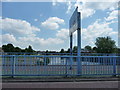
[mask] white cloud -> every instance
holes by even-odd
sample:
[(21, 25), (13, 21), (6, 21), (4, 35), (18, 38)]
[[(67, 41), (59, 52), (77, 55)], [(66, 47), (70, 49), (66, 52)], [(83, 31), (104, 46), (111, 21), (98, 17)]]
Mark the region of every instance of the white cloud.
[(105, 36), (117, 37), (118, 33), (118, 32), (115, 31), (111, 28), (108, 26), (112, 23), (104, 22), (101, 23), (100, 20), (97, 20), (97, 21), (93, 23), (93, 24), (88, 26), (86, 29), (82, 29), (82, 42), (83, 40), (82, 45), (89, 45), (94, 46), (95, 40), (97, 37), (107, 37)]
[[(64, 44), (65, 40), (64, 40), (61, 35), (63, 31), (64, 37), (65, 38), (66, 38), (65, 35), (67, 35), (68, 34), (68, 30), (67, 29), (63, 29), (59, 30), (56, 34), (56, 37), (52, 38), (51, 37), (47, 38), (47, 39), (36, 36), (36, 33), (34, 32), (40, 31), (40, 29), (33, 26), (28, 22), (24, 20), (20, 20), (8, 18), (4, 18), (6, 19), (1, 19), (0, 21), (0, 25), (2, 25), (2, 27), (0, 27), (0, 28), (3, 32), (1, 36), (0, 34), (0, 41), (1, 39), (2, 43), (0, 43), (1, 46), (4, 44), (12, 43), (14, 46), (18, 46), (22, 48), (26, 48), (28, 45), (32, 45), (33, 47), (33, 49), (38, 50), (47, 50), (45, 49), (52, 50), (58, 50), (62, 48), (60, 46)], [(65, 21), (61, 19), (54, 17), (56, 18), (49, 19), (50, 22), (55, 22), (61, 24)]]
[(104, 10), (108, 9), (109, 10), (114, 8), (115, 10), (117, 7), (118, 3), (116, 2), (83, 2), (82, 6), (79, 2), (78, 5), (80, 8), (79, 9), (81, 10), (78, 10), (82, 12), (83, 19), (84, 18), (94, 15), (92, 14), (95, 14), (96, 10)]
[(64, 39), (68, 39), (69, 37), (69, 30), (67, 29), (62, 29), (58, 31), (56, 35), (58, 38)]
[[(64, 2), (68, 2), (70, 0), (0, 0), (5, 2), (9, 1), (14, 2), (50, 2), (55, 3), (60, 2), (60, 3)], [(85, 0), (83, 1), (92, 2), (115, 2), (120, 0), (106, 0), (108, 1), (102, 0)], [(77, 0), (72, 0), (70, 1), (75, 2)]]
[(46, 39), (35, 36), (33, 36), (29, 37), (31, 36), (27, 37), (28, 36), (20, 37), (15, 37), (14, 35), (10, 34), (2, 34), (4, 35), (0, 35), (1, 38), (0, 39), (2, 39), (2, 43), (1, 46), (5, 44), (11, 43), (15, 46), (18, 46), (22, 48), (26, 48), (28, 45), (32, 45), (32, 47), (36, 50), (47, 50), (45, 49), (52, 50), (57, 50), (61, 48), (59, 48), (63, 43), (64, 45), (64, 40), (58, 37), (52, 38), (48, 38)]
[(92, 16), (94, 13), (95, 15), (96, 10), (106, 10), (106, 9), (110, 10), (114, 10), (118, 7), (118, 3), (115, 1), (111, 1), (107, 0), (109, 1), (105, 1), (99, 0), (101, 1), (97, 0), (94, 0), (90, 2), (89, 0), (76, 0), (76, 2), (75, 2), (68, 0), (66, 3), (66, 4), (68, 7), (66, 13), (72, 12), (74, 8), (76, 8), (77, 5), (78, 7), (78, 11), (81, 12), (82, 16), (82, 19), (85, 18)]
[(69, 1), (67, 0), (52, 0), (52, 5), (55, 6), (56, 6), (58, 2), (61, 3)]
[(50, 45), (54, 45), (52, 46), (63, 43), (64, 41), (58, 38), (50, 38), (46, 39), (38, 37), (20, 37), (19, 40), (25, 42), (33, 44), (35, 44), (39, 45), (37, 48), (40, 46), (44, 47), (43, 46), (45, 47)]
[(17, 44), (18, 42), (18, 46), (25, 48), (26, 46), (31, 45), (32, 45), (35, 50), (48, 50), (46, 49), (51, 50), (57, 50), (61, 49), (59, 48), (63, 43), (64, 45), (64, 40), (61, 39), (57, 37), (53, 38), (50, 38), (50, 37), (46, 39), (42, 38), (35, 36), (37, 37), (32, 36), (34, 37), (19, 37), (17, 41), (18, 41)]
[(114, 8), (118, 8), (116, 7), (118, 3), (116, 2), (93, 2), (89, 3), (91, 2), (87, 3), (86, 4), (85, 6), (92, 9), (100, 10), (104, 10)]
[(59, 24), (64, 24), (64, 20), (57, 17), (51, 17), (49, 18), (45, 21), (41, 23), (42, 26), (49, 29), (54, 30), (58, 29), (59, 28)]
[(113, 32), (109, 33), (110, 36), (114, 35), (114, 36), (118, 35), (118, 32)]
[(5, 19), (0, 19), (0, 25), (2, 25), (2, 27), (0, 27), (0, 28), (5, 34), (7, 32), (14, 35), (15, 36), (25, 36), (23, 35), (30, 36), (35, 36), (34, 32), (39, 31), (40, 31), (40, 29), (34, 26), (33, 26), (28, 22), (24, 20), (15, 19), (7, 18), (3, 18)]
[(118, 16), (118, 10), (115, 10), (111, 12), (107, 18), (106, 19), (105, 17), (106, 21), (110, 21), (116, 19)]
[(92, 16), (95, 12), (95, 10), (87, 8), (83, 10), (82, 8), (81, 14), (82, 12), (82, 16), (80, 17), (84, 18)]
[(115, 6), (114, 8), (113, 6), (108, 9), (111, 11), (115, 10)]
[(39, 19), (34, 19), (35, 22), (39, 21), (37, 20)]
[(2, 43), (7, 43), (5, 42), (12, 43), (16, 43), (16, 37), (15, 39), (14, 35), (10, 34), (3, 34), (5, 35), (0, 35), (0, 37), (2, 41)]
[(93, 15), (95, 12), (95, 10), (91, 8), (87, 7), (87, 3), (84, 1), (77, 0), (77, 1), (74, 5), (74, 7), (77, 7), (78, 5), (78, 11), (82, 13), (81, 14), (82, 19), (85, 18), (86, 18)]
[(67, 6), (68, 4), (68, 8), (66, 12), (66, 13), (70, 13), (70, 11), (72, 7), (72, 2), (70, 1), (68, 1)]
[(3, 2), (8, 2), (13, 0), (0, 0)]
[[(62, 29), (58, 31), (57, 30), (56, 37), (54, 38), (50, 38), (50, 37), (46, 39), (40, 37), (33, 35), (35, 36), (28, 36), (24, 35), (23, 37), (21, 36), (18, 37), (14, 35), (9, 33), (9, 30), (7, 34), (3, 34), (2, 37), (3, 44), (11, 43), (22, 48), (24, 48), (28, 46), (28, 45), (32, 45), (33, 47), (33, 49), (38, 50), (59, 50), (63, 47), (64, 48), (68, 48), (69, 44), (69, 30), (67, 29)], [(86, 46), (84, 45), (89, 45), (94, 46), (95, 39), (98, 37), (109, 36), (113, 37), (117, 37), (118, 32), (113, 31), (113, 29), (109, 27), (110, 21), (109, 23), (107, 22), (102, 22), (99, 20), (97, 20), (97, 21), (90, 25), (86, 28), (83, 28), (82, 31), (82, 41), (81, 39), (82, 43), (82, 47)], [(76, 44), (76, 31), (75, 33), (74, 37), (74, 41)]]
[(54, 0), (52, 2), (53, 7), (54, 6), (56, 6), (56, 1)]

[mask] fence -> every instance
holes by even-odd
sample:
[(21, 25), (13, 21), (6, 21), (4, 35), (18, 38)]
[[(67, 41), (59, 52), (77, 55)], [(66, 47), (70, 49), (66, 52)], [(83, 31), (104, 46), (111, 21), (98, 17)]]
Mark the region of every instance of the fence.
[[(120, 75), (120, 57), (118, 56), (80, 56), (82, 57), (73, 56), (63, 55), (65, 56), (55, 55), (1, 55), (0, 58), (2, 69), (2, 76), (79, 76), (77, 75), (84, 76), (101, 75)], [(81, 62), (79, 63), (77, 62), (77, 58), (80, 58)]]

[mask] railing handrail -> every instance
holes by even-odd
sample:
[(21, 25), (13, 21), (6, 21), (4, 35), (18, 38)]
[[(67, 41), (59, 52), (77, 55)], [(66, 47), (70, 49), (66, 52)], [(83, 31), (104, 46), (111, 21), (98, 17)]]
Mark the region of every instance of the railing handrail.
[[(55, 52), (57, 53), (48, 52), (50, 53), (42, 52), (0, 52), (2, 54), (71, 54), (69, 53), (63, 53), (57, 52), (59, 53)], [(93, 54), (104, 55), (108, 54), (106, 55), (115, 55), (120, 53), (83, 53), (83, 52), (80, 54)], [(72, 54), (76, 54), (78, 53), (74, 53)]]
[(67, 57), (65, 58), (72, 57), (87, 57), (85, 58), (90, 57), (114, 57), (115, 58), (120, 57), (120, 56), (71, 56), (65, 55), (67, 56), (63, 55), (65, 56), (60, 55), (62, 56), (58, 55), (0, 55), (1, 57), (6, 56), (19, 56), (32, 57), (65, 57), (63, 58)]

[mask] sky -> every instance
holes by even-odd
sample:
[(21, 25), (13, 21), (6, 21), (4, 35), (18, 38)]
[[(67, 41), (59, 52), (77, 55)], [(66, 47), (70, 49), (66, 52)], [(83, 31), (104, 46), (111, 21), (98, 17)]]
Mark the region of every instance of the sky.
[[(97, 37), (104, 37), (109, 36), (114, 40), (116, 41), (116, 46), (118, 46), (118, 3), (117, 1), (111, 2), (104, 2), (101, 0), (102, 2), (97, 1), (95, 2), (88, 2), (85, 0), (77, 0), (73, 2), (69, 0), (65, 2), (62, 1), (64, 0), (54, 0), (50, 2), (29, 2), (31, 1), (23, 2), (17, 2), (19, 1), (14, 2), (14, 0), (6, 0), (2, 2), (2, 16), (0, 13), (0, 30), (2, 31), (0, 35), (0, 40), (2, 40), (2, 43), (0, 43), (0, 46), (10, 43), (17, 47), (25, 48), (29, 46), (30, 44), (33, 48), (33, 49), (38, 51), (41, 50), (45, 50), (60, 51), (62, 48), (66, 50), (69, 48), (69, 21), (72, 14), (77, 6), (78, 6), (78, 11), (81, 12), (81, 19), (80, 17), (81, 23), (81, 47), (83, 48), (87, 45), (89, 45), (93, 47), (95, 46), (95, 41)], [(72, 34), (74, 35), (73, 42), (73, 46), (77, 46), (77, 38), (76, 34), (77, 30)]]

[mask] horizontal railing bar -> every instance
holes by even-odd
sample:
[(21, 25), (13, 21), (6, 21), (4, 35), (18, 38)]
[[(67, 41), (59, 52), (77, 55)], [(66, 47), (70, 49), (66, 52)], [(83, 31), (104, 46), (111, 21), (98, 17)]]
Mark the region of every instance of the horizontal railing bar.
[(2, 75), (3, 76), (64, 76), (68, 75), (66, 76), (73, 75), (71, 76), (76, 75), (74, 76), (78, 75), (76, 76), (81, 75), (85, 75), (89, 76), (96, 75), (120, 75), (120, 73), (116, 73), (118, 74), (13, 74), (15, 75), (10, 74)]
[(56, 55), (56, 56), (45, 55), (41, 56), (43, 55), (0, 55), (0, 57), (8, 56), (13, 57), (18, 56), (16, 57), (20, 56), (18, 57), (22, 56), (27, 57), (67, 57), (65, 58), (74, 57), (89, 57), (87, 58), (92, 57), (111, 57), (115, 58), (120, 57), (120, 56), (60, 56)]
[[(60, 55), (0, 55), (3, 64), (1, 64), (3, 72), (1, 76), (36, 76), (70, 76), (68, 75), (74, 76), (78, 76), (83, 75), (81, 76), (101, 75), (120, 75), (119, 69), (118, 68), (120, 64), (119, 57), (120, 59), (120, 56), (78, 56)], [(78, 74), (77, 71), (78, 70), (77, 66), (77, 59), (75, 58), (81, 58), (81, 62), (82, 62), (81, 66), (82, 70), (82, 74)], [(59, 61), (62, 60), (63, 60), (63, 63), (59, 65)], [(72, 58), (74, 59), (72, 61), (68, 58)], [(47, 60), (51, 60), (52, 61), (51, 63)], [(76, 60), (74, 63), (73, 65), (73, 61), (74, 60)], [(42, 63), (40, 62), (41, 60), (42, 62)]]

